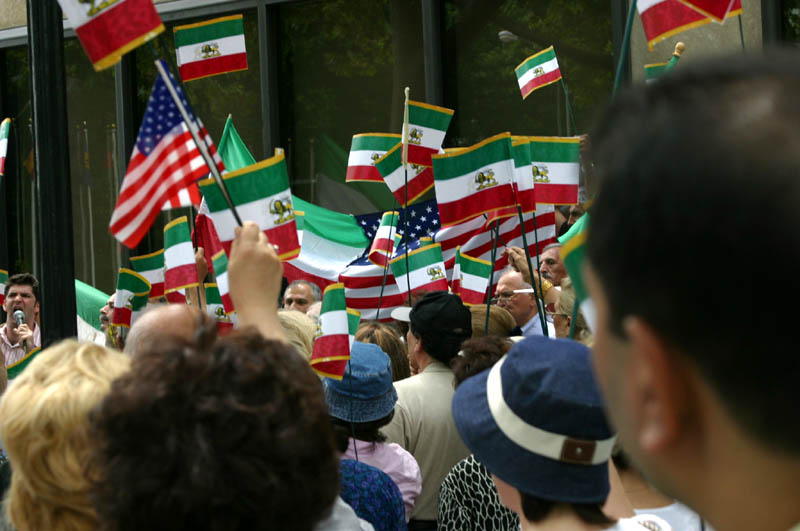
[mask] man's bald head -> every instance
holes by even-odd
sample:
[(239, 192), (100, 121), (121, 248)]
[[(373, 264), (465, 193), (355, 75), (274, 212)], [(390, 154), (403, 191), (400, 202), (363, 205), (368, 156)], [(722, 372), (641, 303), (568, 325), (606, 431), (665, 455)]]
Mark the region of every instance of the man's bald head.
[(131, 328), (126, 339), (124, 351), (131, 356), (148, 349), (153, 345), (167, 340), (176, 338), (191, 341), (202, 320), (208, 316), (195, 307), (182, 304), (156, 305), (146, 311), (135, 323)]

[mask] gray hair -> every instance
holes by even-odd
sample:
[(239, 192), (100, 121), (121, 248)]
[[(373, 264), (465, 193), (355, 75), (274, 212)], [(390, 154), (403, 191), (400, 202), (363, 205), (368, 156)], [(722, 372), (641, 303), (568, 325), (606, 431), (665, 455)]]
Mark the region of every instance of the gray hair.
[(322, 293), (319, 287), (315, 284), (309, 281), (303, 279), (299, 279), (290, 283), (287, 290), (295, 286), (300, 285), (304, 285), (308, 286), (311, 291), (314, 301), (322, 301)]

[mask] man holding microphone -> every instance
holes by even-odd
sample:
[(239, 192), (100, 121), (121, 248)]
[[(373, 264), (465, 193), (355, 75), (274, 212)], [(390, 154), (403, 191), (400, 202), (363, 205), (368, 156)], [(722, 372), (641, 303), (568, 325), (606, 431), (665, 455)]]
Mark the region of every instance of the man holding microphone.
[(35, 276), (29, 273), (19, 273), (10, 277), (5, 286), (5, 301), (3, 306), (7, 316), (7, 322), (0, 327), (0, 350), (3, 354), (5, 368), (20, 360), (33, 349), (41, 346), (41, 331), (35, 319), (39, 309), (39, 283)]

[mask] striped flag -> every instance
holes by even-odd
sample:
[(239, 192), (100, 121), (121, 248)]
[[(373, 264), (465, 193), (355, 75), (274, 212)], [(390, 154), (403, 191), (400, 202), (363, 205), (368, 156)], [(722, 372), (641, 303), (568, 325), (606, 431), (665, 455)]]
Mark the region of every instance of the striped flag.
[[(690, 7), (678, 0), (639, 0), (637, 6), (650, 51), (654, 44), (679, 33), (712, 22), (712, 18)], [(734, 4), (725, 17), (730, 17), (742, 14), (741, 0), (734, 0)]]
[(554, 83), (562, 79), (561, 73), (553, 46), (551, 46), (527, 58), (515, 68), (515, 72), (523, 100), (535, 90)]
[(433, 291), (448, 291), (445, 265), (442, 258), (442, 249), (440, 243), (430, 243), (430, 238), (421, 238), (419, 248), (409, 252), (407, 256), (398, 252), (395, 258), (390, 261), (390, 265), (394, 279), (400, 293), (407, 294), (410, 287), (412, 294), (420, 290)]
[(5, 118), (0, 124), (0, 177), (4, 176), (6, 158), (8, 149), (8, 141), (10, 133), (11, 118)]
[[(365, 320), (379, 320), (386, 321), (391, 320), (390, 314), (393, 309), (405, 304), (407, 298), (398, 288), (390, 269), (387, 270), (370, 262), (366, 256), (356, 260), (345, 268), (339, 276), (339, 280), (344, 285), (347, 306), (359, 311)], [(385, 284), (381, 298), (381, 288), (385, 278)], [(380, 315), (378, 313), (380, 301)]]
[(383, 178), (375, 167), (377, 161), (386, 153), (401, 142), (401, 135), (385, 133), (366, 133), (353, 135), (349, 156), (345, 182), (382, 182)]
[(201, 204), (202, 199), (196, 182), (190, 184), (188, 187), (181, 189), (167, 200), (162, 207), (162, 210), (169, 210), (175, 208), (198, 206)]
[[(255, 221), (265, 233), (272, 244), (277, 246), (278, 255), (283, 262), (297, 257), (300, 251), (292, 199), (284, 154), (281, 153), (256, 164), (231, 172), (223, 177), (231, 199), (236, 206), (241, 219)], [(219, 238), (225, 250), (229, 252), (235, 233), (236, 221), (214, 179), (205, 179), (199, 183)]]
[(112, 316), (111, 321), (112, 325), (128, 328), (133, 325), (136, 320), (144, 309), (148, 301), (151, 287), (146, 278), (132, 270), (124, 268), (120, 268), (118, 276), (117, 287)]
[(434, 177), (431, 167), (418, 165), (413, 163), (408, 165), (408, 190), (406, 194), (406, 170), (402, 163), (402, 144), (397, 144), (375, 163), (375, 167), (390, 190), (400, 205), (411, 204), (427, 192), (434, 184)]
[(229, 286), (227, 270), (228, 262), (227, 256), (224, 250), (219, 252), (212, 257), (212, 263), (215, 271), (216, 285), (220, 298), (221, 302), (226, 313), (231, 315), (235, 310), (234, 305), (229, 293)]
[(165, 271), (164, 262), (164, 249), (148, 254), (130, 258), (132, 269), (147, 279), (151, 286), (150, 295), (151, 300), (160, 299), (164, 294)]
[(587, 231), (586, 230), (590, 222), (590, 214), (587, 212), (572, 226), (568, 232), (560, 237), (559, 242), (563, 244), (560, 253), (564, 266), (572, 281), (579, 307), (590, 329), (596, 329), (597, 317), (595, 306), (593, 301), (589, 296), (585, 283), (582, 266), (584, 262)]
[(153, 0), (121, 0), (101, 2), (88, 2), (84, 0), (58, 0), (62, 10), (75, 28), (75, 32), (94, 67), (97, 72), (118, 63), (124, 54), (136, 48), (164, 31), (164, 27), (153, 4)]
[(235, 326), (231, 316), (225, 310), (218, 287), (216, 283), (205, 283), (204, 286), (206, 298), (206, 310), (209, 316), (216, 319), (218, 331), (223, 334), (228, 332)]
[(397, 234), (398, 211), (391, 211), (383, 214), (378, 231), (375, 234), (368, 256), (369, 260), (374, 264), (383, 267), (387, 266), (392, 256)]
[(181, 78), (185, 82), (225, 73), (248, 69), (242, 14), (238, 14), (195, 23), (174, 27), (174, 36), (178, 67)]
[(486, 139), (472, 147), (449, 153), (433, 156), (434, 181), (441, 225), (444, 227), (456, 225), (480, 215), (516, 206), (513, 187), (514, 177), (514, 163), (510, 133), (502, 133)]
[(317, 336), (314, 342), (310, 364), (318, 375), (341, 380), (347, 363), (350, 358), (350, 351), (360, 319), (360, 312), (347, 308), (346, 303), (344, 284), (337, 283), (329, 286), (324, 290), (317, 332)]
[(37, 355), (42, 351), (42, 347), (36, 347), (19, 360), (15, 362), (7, 367), (7, 378), (9, 382), (18, 376)]
[(453, 110), (446, 108), (415, 101), (408, 101), (408, 108), (409, 121), (408, 126), (408, 163), (428, 167), (432, 166), (431, 156), (440, 152), (447, 130), (454, 114)]
[[(192, 138), (188, 125), (184, 123), (163, 79), (157, 76), (143, 119), (110, 223), (110, 232), (121, 242), (130, 248), (135, 247), (147, 232), (166, 201), (180, 190), (210, 172)], [(171, 73), (167, 70), (170, 81), (182, 100), (191, 120), (197, 120), (197, 125), (220, 171), (225, 169), (206, 130), (192, 113), (181, 87), (177, 85)]]
[(530, 143), (532, 170), (536, 189), (535, 198), (537, 203), (558, 204), (577, 204), (580, 172), (580, 137), (529, 137)]
[(684, 4), (717, 22), (721, 24), (731, 11), (741, 11), (741, 0), (679, 0)]
[(486, 295), (489, 279), (492, 269), (490, 261), (474, 258), (460, 252), (460, 248), (457, 248), (452, 276), (451, 288), (452, 292), (460, 296), (464, 305), (486, 304)]
[(0, 306), (4, 305), (5, 301), (5, 286), (8, 281), (9, 276), (7, 270), (0, 270)]
[(514, 159), (514, 184), (517, 201), (521, 208), (523, 213), (535, 212), (536, 206), (535, 185), (532, 171), (531, 150), (530, 139), (526, 137), (515, 137), (512, 142), (512, 151)]
[(187, 216), (182, 216), (167, 224), (164, 228), (164, 293), (168, 294), (188, 288), (197, 287), (199, 283), (195, 258), (195, 252), (192, 244)]

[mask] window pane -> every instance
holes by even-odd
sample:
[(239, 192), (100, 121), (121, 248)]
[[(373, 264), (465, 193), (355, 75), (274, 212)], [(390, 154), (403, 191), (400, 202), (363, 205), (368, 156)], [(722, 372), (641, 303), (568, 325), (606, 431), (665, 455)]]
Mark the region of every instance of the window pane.
[(610, 3), (593, 0), (508, 0), (496, 2), (476, 2), (461, 0), (446, 0), (444, 51), (446, 104), (456, 110), (445, 141), (447, 147), (470, 145), (490, 135), (505, 131), (529, 135), (565, 135), (569, 130), (564, 93), (560, 82), (536, 90), (523, 102), (514, 71), (515, 67), (530, 56), (553, 44), (564, 80), (568, 86), (578, 133), (585, 132), (597, 110), (609, 99), (613, 82), (613, 66)]
[(383, 183), (344, 183), (350, 145), (353, 134), (369, 132), (399, 133), (402, 127), (404, 87), (410, 86), (412, 99), (425, 101), (421, 8), (419, 0), (328, 0), (282, 4), (280, 8), (279, 37), (279, 76), (281, 140), (287, 151), (293, 192), (306, 200), (342, 212), (361, 213), (392, 207), (395, 201)]
[(800, 45), (800, 0), (783, 0), (781, 4), (781, 14), (783, 30), (783, 36), (784, 40), (795, 45)]

